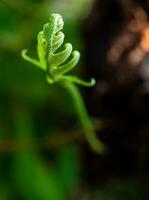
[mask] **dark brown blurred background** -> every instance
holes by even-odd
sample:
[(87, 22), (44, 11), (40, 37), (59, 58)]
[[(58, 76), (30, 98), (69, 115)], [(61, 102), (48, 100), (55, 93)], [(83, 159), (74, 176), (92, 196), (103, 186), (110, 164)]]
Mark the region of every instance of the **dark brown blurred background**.
[(82, 30), (85, 44), (84, 64), (86, 65), (85, 72), (87, 77), (92, 76), (96, 78), (97, 82), (96, 87), (90, 90), (90, 95), (86, 91), (86, 100), (91, 114), (102, 119), (104, 124), (103, 130), (99, 132), (99, 135), (109, 148), (109, 154), (100, 158), (90, 152), (84, 153), (87, 168), (85, 168), (85, 172), (88, 182), (96, 185), (96, 182), (106, 182), (113, 179), (128, 180), (135, 180), (141, 183), (145, 193), (144, 199), (148, 199), (149, 177), (149, 91), (149, 24), (148, 20), (149, 8), (149, 2), (144, 0), (139, 1), (121, 0), (101, 1), (99, 0), (94, 2), (93, 6), (89, 15), (84, 22)]

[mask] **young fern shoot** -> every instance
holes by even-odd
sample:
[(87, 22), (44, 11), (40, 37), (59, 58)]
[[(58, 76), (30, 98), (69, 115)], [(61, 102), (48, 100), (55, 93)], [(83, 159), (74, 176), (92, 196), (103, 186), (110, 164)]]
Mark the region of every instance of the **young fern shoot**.
[[(62, 16), (58, 14), (52, 14), (49, 19), (49, 22), (43, 26), (43, 30), (38, 33), (37, 40), (37, 51), (39, 60), (33, 59), (27, 55), (27, 50), (23, 50), (21, 54), (24, 59), (40, 68), (45, 71), (47, 80), (49, 84), (57, 83), (61, 85), (68, 90), (72, 97), (73, 98), (76, 111), (78, 118), (86, 136), (86, 138), (90, 146), (95, 152), (100, 153), (104, 152), (104, 146), (100, 140), (99, 141), (94, 131), (92, 123), (88, 114), (82, 97), (76, 85), (74, 84), (78, 84), (83, 86), (90, 87), (95, 85), (95, 81), (93, 78), (89, 83), (75, 76), (66, 75), (67, 71), (68, 72), (76, 66), (80, 58), (80, 54), (79, 51), (72, 51), (72, 47), (71, 43), (66, 43), (64, 50), (57, 53), (57, 51), (64, 41), (64, 34), (61, 30), (63, 29), (64, 23)], [(67, 61), (70, 56), (73, 57), (68, 61)]]

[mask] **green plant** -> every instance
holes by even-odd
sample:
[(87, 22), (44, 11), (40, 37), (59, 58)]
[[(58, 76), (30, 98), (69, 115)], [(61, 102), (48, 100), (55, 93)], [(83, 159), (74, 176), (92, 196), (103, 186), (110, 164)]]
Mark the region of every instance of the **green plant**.
[[(27, 55), (27, 50), (22, 50), (22, 57), (26, 60), (40, 68), (45, 71), (48, 83), (51, 84), (58, 83), (69, 91), (74, 101), (79, 120), (83, 128), (86, 135), (87, 140), (91, 147), (94, 151), (100, 153), (104, 151), (104, 146), (101, 141), (98, 140), (94, 131), (92, 123), (89, 117), (86, 109), (81, 95), (78, 89), (75, 84), (78, 84), (89, 87), (95, 85), (95, 80), (93, 79), (89, 82), (82, 80), (75, 76), (65, 75), (68, 72), (75, 67), (78, 62), (81, 54), (77, 51), (72, 51), (72, 47), (71, 43), (66, 43), (64, 51), (57, 52), (57, 51), (64, 41), (64, 33), (60, 31), (63, 29), (64, 22), (62, 16), (58, 14), (52, 14), (49, 19), (49, 22), (43, 26), (43, 30), (38, 33), (37, 40), (38, 40), (37, 45), (37, 51), (39, 60), (33, 59)], [(71, 55), (72, 53), (72, 58), (68, 61), (67, 61)]]

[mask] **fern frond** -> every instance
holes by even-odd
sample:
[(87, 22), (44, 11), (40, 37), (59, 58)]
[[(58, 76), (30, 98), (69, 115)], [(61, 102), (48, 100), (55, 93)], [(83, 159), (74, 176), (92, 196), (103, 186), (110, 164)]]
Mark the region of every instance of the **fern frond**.
[[(77, 64), (80, 58), (80, 54), (77, 50), (73, 51), (73, 47), (72, 47), (71, 43), (66, 43), (64, 46), (64, 50), (58, 51), (61, 46), (63, 45), (65, 36), (63, 32), (62, 31), (64, 24), (64, 22), (62, 16), (58, 14), (52, 14), (49, 19), (49, 22), (44, 25), (42, 31), (39, 32), (37, 36), (37, 52), (39, 60), (39, 61), (35, 59), (31, 58), (27, 55), (26, 54), (26, 50), (22, 51), (22, 57), (26, 60), (39, 67), (43, 70), (46, 71), (49, 77), (48, 82), (51, 83), (58, 82), (58, 80), (65, 79), (69, 81), (81, 84), (84, 86), (88, 86), (91, 84), (83, 84), (83, 81), (78, 81), (70, 76), (67, 78), (63, 76), (74, 68)], [(73, 57), (70, 59), (68, 58)]]
[(38, 33), (37, 40), (37, 52), (39, 61), (28, 56), (27, 54), (27, 50), (23, 50), (21, 54), (24, 59), (31, 63), (35, 65), (46, 72), (46, 79), (49, 84), (58, 83), (60, 84), (68, 90), (73, 98), (75, 107), (76, 107), (76, 112), (78, 116), (80, 123), (82, 126), (86, 135), (87, 140), (91, 147), (95, 152), (102, 153), (105, 151), (104, 145), (97, 138), (93, 128), (92, 123), (89, 117), (86, 109), (81, 95), (75, 84), (78, 84), (83, 86), (90, 87), (95, 85), (95, 81), (93, 78), (89, 83), (75, 76), (65, 75), (76, 66), (79, 61), (80, 57), (80, 53), (77, 51), (73, 51), (73, 47), (72, 47), (71, 43), (66, 43), (64, 46), (64, 50), (60, 51), (59, 52), (59, 48), (63, 45), (64, 39), (64, 34), (62, 31), (64, 23), (62, 16), (58, 14), (52, 14), (48, 20), (50, 21), (43, 26), (43, 30)]
[[(37, 45), (40, 52), (40, 48), (41, 49), (41, 53), (39, 52), (38, 53), (41, 64), (43, 64), (43, 66), (46, 62), (48, 73), (53, 76), (54, 79), (56, 79), (56, 73), (53, 73), (54, 70), (52, 69), (57, 69), (62, 67), (63, 64), (68, 65), (65, 63), (70, 56), (72, 52), (72, 46), (70, 43), (66, 43), (65, 45), (65, 49), (64, 50), (57, 53), (56, 52), (63, 43), (64, 41), (64, 35), (61, 31), (63, 28), (64, 23), (62, 18), (61, 15), (57, 14), (52, 14), (50, 17), (49, 22), (43, 26), (43, 30), (41, 35), (41, 39), (39, 36), (38, 45)], [(69, 61), (69, 65), (71, 65), (71, 64)]]

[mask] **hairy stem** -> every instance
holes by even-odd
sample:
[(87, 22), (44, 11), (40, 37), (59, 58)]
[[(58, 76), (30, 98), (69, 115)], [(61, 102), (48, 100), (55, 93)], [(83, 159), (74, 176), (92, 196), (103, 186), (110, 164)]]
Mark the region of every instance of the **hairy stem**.
[(82, 97), (77, 87), (72, 83), (68, 82), (64, 82), (63, 85), (69, 92), (72, 97), (76, 111), (76, 113), (78, 116), (79, 121), (83, 129), (86, 136), (88, 142), (91, 148), (97, 153), (103, 153), (105, 151), (105, 147), (102, 142), (98, 139), (95, 132), (94, 131), (92, 123), (87, 111)]

